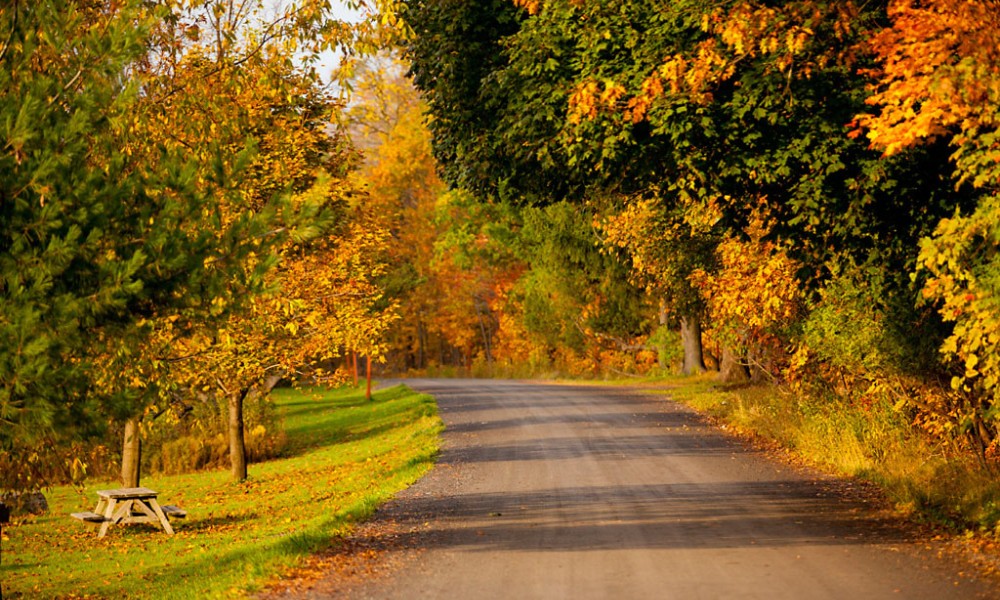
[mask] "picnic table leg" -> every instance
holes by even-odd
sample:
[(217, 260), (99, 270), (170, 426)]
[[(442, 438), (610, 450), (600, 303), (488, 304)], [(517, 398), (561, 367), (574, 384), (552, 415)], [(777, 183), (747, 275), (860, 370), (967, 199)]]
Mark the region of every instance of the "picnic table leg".
[(106, 534), (111, 524), (117, 502), (117, 499), (107, 499), (102, 498), (99, 502), (94, 512), (98, 513), (105, 517), (105, 521), (102, 522), (98, 534), (98, 538), (103, 538)]
[(158, 518), (162, 528), (167, 534), (172, 535), (174, 534), (171, 524), (155, 498), (151, 498), (149, 501), (149, 505), (155, 513)]

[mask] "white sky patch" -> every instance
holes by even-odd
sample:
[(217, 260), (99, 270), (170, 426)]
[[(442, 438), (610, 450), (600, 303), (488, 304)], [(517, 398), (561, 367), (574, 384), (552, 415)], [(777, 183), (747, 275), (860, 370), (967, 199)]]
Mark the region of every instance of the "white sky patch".
[[(332, 74), (339, 67), (343, 52), (330, 50), (321, 54), (317, 62), (313, 65), (325, 84), (330, 85), (333, 79)], [(346, 2), (334, 1), (331, 8), (331, 14), (335, 19), (351, 23), (358, 23), (365, 19), (365, 14), (361, 11), (351, 7)], [(294, 4), (294, 0), (274, 0), (273, 5), (277, 12), (290, 4)]]

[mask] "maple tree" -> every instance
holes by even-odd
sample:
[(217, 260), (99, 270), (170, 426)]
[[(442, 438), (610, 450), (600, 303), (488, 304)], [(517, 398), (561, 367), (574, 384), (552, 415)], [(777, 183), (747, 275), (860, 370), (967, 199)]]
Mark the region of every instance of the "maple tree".
[[(994, 2), (891, 1), (870, 3), (811, 0), (776, 3), (749, 0), (671, 3), (573, 0), (516, 0), (460, 6), (445, 1), (411, 0), (403, 14), (414, 30), (406, 49), (432, 115), (435, 150), (451, 187), (466, 187), (480, 203), (527, 205), (528, 212), (567, 201), (576, 205), (580, 222), (595, 218), (609, 253), (623, 253), (635, 282), (662, 299), (665, 314), (704, 318), (714, 346), (807, 393), (862, 407), (885, 403), (936, 435), (968, 433), (983, 457), (997, 457), (997, 362), (997, 216), (998, 13)], [(548, 351), (518, 315), (536, 319), (555, 340), (584, 309), (564, 320), (556, 306), (568, 307), (557, 284), (528, 262), (497, 318), (501, 352), (535, 357)], [(946, 394), (934, 383), (946, 373), (953, 385)], [(769, 227), (754, 227), (758, 214), (767, 214)], [(553, 218), (548, 233), (558, 238), (561, 225)]]

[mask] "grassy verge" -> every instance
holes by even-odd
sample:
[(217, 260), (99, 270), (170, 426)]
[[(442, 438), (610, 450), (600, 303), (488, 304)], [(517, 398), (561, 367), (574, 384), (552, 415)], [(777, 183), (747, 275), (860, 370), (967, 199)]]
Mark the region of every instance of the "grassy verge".
[(888, 404), (876, 402), (865, 406), (852, 406), (845, 403), (800, 397), (768, 385), (726, 387), (717, 384), (708, 376), (686, 380), (672, 379), (660, 383), (669, 387), (669, 396), (723, 421), (744, 434), (777, 443), (805, 461), (831, 472), (876, 483), (902, 512), (955, 529), (988, 533), (991, 537), (1000, 533), (1000, 482), (971, 456), (957, 451), (947, 443), (934, 441), (912, 427), (907, 417)]
[(52, 489), (48, 494), (50, 513), (5, 527), (0, 570), (4, 598), (92, 597), (167, 598), (236, 597), (256, 590), (266, 580), (349, 531), (352, 523), (365, 518), (380, 504), (428, 471), (436, 454), (441, 426), (433, 399), (399, 386), (377, 392), (369, 403), (357, 391), (275, 390), (276, 400), (284, 414), (289, 443), (284, 458), (250, 466), (250, 480), (239, 485), (230, 481), (228, 472), (218, 471), (144, 478), (142, 485), (159, 491), (161, 504), (178, 504), (188, 512), (187, 520), (174, 520), (176, 535), (170, 537), (147, 525), (113, 527), (105, 538), (99, 540), (93, 527), (70, 518), (68, 513), (93, 509), (98, 489), (120, 487), (115, 482), (96, 482), (81, 491), (70, 487)]

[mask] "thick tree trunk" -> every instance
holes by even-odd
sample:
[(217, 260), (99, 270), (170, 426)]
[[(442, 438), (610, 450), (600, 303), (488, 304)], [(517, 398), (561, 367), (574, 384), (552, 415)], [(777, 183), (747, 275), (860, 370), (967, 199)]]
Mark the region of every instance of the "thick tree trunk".
[(249, 390), (245, 389), (232, 394), (228, 397), (228, 413), (229, 445), (231, 469), (234, 480), (238, 482), (246, 480), (247, 476), (247, 454), (245, 441), (243, 412), (244, 402)]
[(743, 383), (750, 380), (750, 372), (747, 366), (740, 361), (739, 357), (728, 348), (723, 346), (719, 369), (719, 376), (721, 381), (728, 383)]
[(681, 335), (684, 354), (682, 371), (686, 375), (691, 375), (705, 372), (706, 368), (704, 363), (700, 320), (696, 317), (687, 316), (680, 319), (681, 329)]
[(121, 480), (123, 487), (139, 487), (140, 477), (141, 447), (141, 440), (139, 430), (139, 423), (138, 419), (129, 419), (125, 425), (124, 441), (123, 445), (122, 458)]

